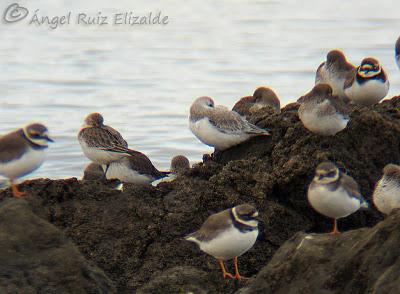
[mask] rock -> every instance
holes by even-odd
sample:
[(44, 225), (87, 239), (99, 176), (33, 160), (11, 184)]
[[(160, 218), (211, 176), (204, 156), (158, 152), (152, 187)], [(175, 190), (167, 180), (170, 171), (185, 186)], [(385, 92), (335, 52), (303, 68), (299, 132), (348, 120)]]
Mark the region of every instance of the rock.
[(0, 293), (112, 293), (116, 293), (115, 287), (108, 277), (98, 268), (89, 264), (72, 243), (64, 235), (59, 229), (34, 214), (25, 200), (9, 199), (0, 203)]
[[(28, 194), (26, 199), (36, 213), (62, 230), (76, 245), (85, 257), (104, 271), (117, 286), (119, 292), (134, 292), (140, 289), (146, 289), (146, 285), (170, 270), (179, 267), (190, 267), (211, 275), (210, 292), (233, 293), (247, 283), (222, 279), (217, 262), (199, 250), (196, 244), (182, 241), (182, 237), (199, 228), (209, 215), (230, 207), (246, 202), (252, 203), (259, 209), (263, 222), (260, 226), (260, 235), (254, 247), (238, 259), (242, 275), (249, 277), (256, 275), (268, 262), (281, 245), (299, 231), (310, 233), (330, 232), (332, 221), (315, 212), (307, 202), (306, 192), (317, 164), (326, 159), (333, 160), (359, 183), (363, 195), (370, 201), (375, 182), (380, 178), (382, 169), (387, 163), (400, 162), (400, 125), (399, 120), (400, 96), (379, 104), (369, 108), (354, 106), (351, 112), (351, 121), (346, 129), (333, 137), (322, 137), (312, 134), (303, 127), (296, 114), (296, 105), (290, 105), (278, 115), (264, 115), (261, 110), (251, 119), (260, 126), (270, 128), (272, 136), (260, 137), (214, 155), (206, 162), (197, 164), (170, 183), (162, 183), (156, 187), (125, 184), (123, 192), (114, 190), (111, 184), (100, 181), (52, 180), (40, 179), (23, 183), (20, 188)], [(383, 218), (373, 207), (370, 211), (360, 211), (338, 222), (342, 231), (373, 226)], [(7, 190), (0, 192), (0, 199), (7, 199), (12, 194)], [(228, 266), (232, 272), (232, 263), (228, 261)]]
[(216, 287), (217, 281), (212, 279), (212, 275), (203, 271), (197, 269), (193, 267), (176, 267), (167, 270), (161, 275), (153, 279), (142, 288), (137, 291), (138, 294), (170, 293), (194, 293), (199, 294), (214, 293), (218, 292)]
[(400, 260), (399, 255), (400, 233), (400, 210), (372, 228), (365, 228), (347, 232), (337, 236), (326, 234), (307, 234), (302, 232), (298, 233), (281, 246), (267, 266), (263, 268), (251, 285), (237, 292), (238, 294), (277, 293), (400, 293)]

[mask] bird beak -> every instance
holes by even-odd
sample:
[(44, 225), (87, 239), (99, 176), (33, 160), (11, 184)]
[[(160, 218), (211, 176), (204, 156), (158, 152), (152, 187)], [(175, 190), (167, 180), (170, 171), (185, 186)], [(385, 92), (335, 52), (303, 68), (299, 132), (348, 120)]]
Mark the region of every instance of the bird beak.
[(43, 137), (49, 142), (53, 142), (55, 141), (48, 136)]

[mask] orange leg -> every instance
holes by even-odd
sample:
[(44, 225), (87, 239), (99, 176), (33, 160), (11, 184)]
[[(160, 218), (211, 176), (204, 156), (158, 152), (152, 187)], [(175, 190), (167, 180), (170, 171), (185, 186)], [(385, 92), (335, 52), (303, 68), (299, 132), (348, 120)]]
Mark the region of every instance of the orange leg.
[(222, 260), (218, 259), (219, 264), (222, 270), (223, 276), (225, 280), (226, 277), (233, 278), (234, 278), (234, 276), (226, 271), (224, 264), (224, 262)]
[(334, 219), (334, 223), (333, 230), (331, 233), (332, 235), (336, 235), (341, 233), (340, 232), (337, 227), (337, 219)]
[(249, 279), (242, 276), (239, 274), (238, 265), (238, 257), (234, 257), (235, 274), (234, 278), (238, 280), (245, 279)]
[(11, 180), (11, 184), (12, 192), (14, 197), (19, 198), (23, 197), (26, 194), (18, 190), (17, 185), (14, 184), (13, 180)]

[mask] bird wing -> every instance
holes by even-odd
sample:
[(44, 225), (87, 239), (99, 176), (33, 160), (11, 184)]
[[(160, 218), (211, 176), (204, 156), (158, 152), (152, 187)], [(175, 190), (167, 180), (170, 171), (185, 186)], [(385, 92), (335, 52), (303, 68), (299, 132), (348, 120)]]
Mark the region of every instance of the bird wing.
[(346, 74), (346, 78), (344, 84), (343, 89), (346, 89), (352, 86), (354, 82), (357, 75), (358, 68), (357, 66), (357, 69), (351, 70)]
[(350, 196), (354, 197), (360, 200), (360, 201), (364, 199), (363, 198), (359, 190), (358, 184), (356, 182), (353, 178), (345, 174), (343, 174), (340, 180), (343, 188), (350, 194)]
[(148, 157), (144, 154), (140, 152), (134, 150), (130, 150), (129, 152), (130, 156), (126, 159), (130, 161), (129, 162), (131, 168), (141, 174), (150, 175), (157, 179), (164, 177), (168, 174), (166, 173), (160, 172), (152, 163)]
[(220, 132), (234, 134), (240, 134), (244, 133), (253, 134), (262, 134), (269, 135), (268, 131), (260, 128), (250, 123), (236, 112), (232, 111), (227, 108), (223, 106), (217, 106), (209, 113), (208, 118), (211, 124), (219, 130)]
[(188, 238), (195, 238), (200, 241), (208, 241), (212, 239), (218, 235), (230, 226), (232, 225), (232, 221), (230, 217), (230, 208), (221, 212), (211, 215), (203, 224), (199, 230), (185, 237)]
[(127, 153), (130, 151), (127, 147), (127, 143), (117, 131), (109, 127), (104, 128), (94, 127), (89, 127), (87, 128), (83, 128), (80, 132), (78, 136), (84, 140), (88, 147), (96, 147), (108, 151), (116, 152), (121, 153)]
[(18, 130), (0, 137), (0, 162), (3, 163), (9, 162), (9, 161), (20, 158), (24, 153), (28, 146), (25, 141), (25, 140), (22, 136), (22, 129)]

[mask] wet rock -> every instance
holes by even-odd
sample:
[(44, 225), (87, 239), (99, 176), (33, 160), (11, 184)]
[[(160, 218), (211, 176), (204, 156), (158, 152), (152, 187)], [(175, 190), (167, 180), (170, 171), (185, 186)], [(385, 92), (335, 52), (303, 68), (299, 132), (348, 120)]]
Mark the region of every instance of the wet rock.
[[(295, 103), (283, 109), (280, 115), (258, 113), (251, 119), (260, 126), (271, 129), (272, 136), (255, 138), (245, 143), (214, 155), (205, 162), (197, 164), (170, 183), (162, 183), (156, 187), (125, 184), (123, 192), (117, 191), (108, 182), (96, 181), (79, 181), (75, 179), (26, 181), (20, 188), (28, 194), (26, 198), (35, 213), (64, 231), (67, 237), (73, 241), (86, 258), (103, 270), (115, 283), (121, 293), (146, 289), (145, 285), (156, 278), (177, 267), (192, 267), (211, 276), (209, 292), (233, 293), (247, 283), (222, 279), (217, 262), (199, 250), (196, 244), (185, 242), (181, 238), (199, 228), (209, 215), (230, 207), (247, 202), (252, 203), (259, 209), (263, 222), (260, 226), (260, 234), (255, 246), (238, 260), (242, 275), (249, 277), (256, 275), (268, 262), (281, 245), (299, 231), (317, 233), (330, 231), (332, 224), (330, 220), (318, 214), (309, 206), (306, 196), (307, 188), (312, 179), (315, 168), (321, 160), (331, 159), (357, 180), (364, 196), (370, 201), (375, 182), (380, 178), (382, 169), (387, 163), (400, 163), (400, 98), (396, 97), (373, 107), (352, 106), (351, 121), (346, 129), (333, 137), (322, 137), (312, 134), (303, 127), (297, 116)], [(360, 211), (338, 222), (342, 231), (373, 226), (383, 218), (373, 207), (370, 211)], [(0, 193), (0, 199), (7, 199), (11, 194), (9, 189)], [(228, 262), (228, 267), (233, 270), (232, 263)]]
[(400, 210), (372, 228), (365, 228), (351, 231), (335, 236), (327, 234), (307, 234), (302, 232), (298, 233), (281, 246), (267, 266), (263, 268), (251, 285), (237, 292), (241, 294), (272, 293), (379, 293), (400, 293), (400, 262), (398, 249), (400, 242)]
[(25, 200), (10, 199), (0, 202), (0, 293), (112, 293), (116, 292), (112, 282), (99, 268), (89, 264), (72, 243), (64, 235), (59, 229), (34, 214)]

